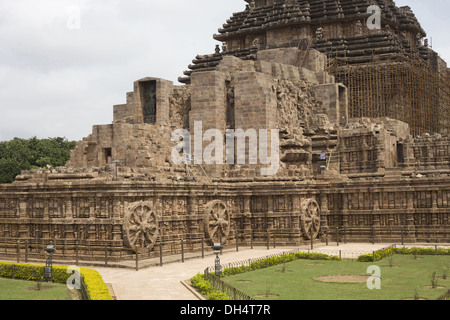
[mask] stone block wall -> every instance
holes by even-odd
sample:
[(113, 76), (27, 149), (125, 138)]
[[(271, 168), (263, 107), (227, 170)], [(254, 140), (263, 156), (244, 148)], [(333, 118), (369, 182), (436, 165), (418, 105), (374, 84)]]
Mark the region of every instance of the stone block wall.
[(450, 141), (449, 137), (440, 135), (431, 135), (425, 134), (415, 139), (412, 145), (414, 156), (416, 166), (423, 169), (448, 169), (450, 162)]
[(273, 129), (277, 128), (277, 120), (276, 115), (277, 105), (275, 87), (275, 83), (272, 77), (262, 73), (254, 72), (240, 72), (235, 75), (234, 80), (235, 124), (236, 128), (240, 128), (246, 130), (251, 128), (256, 130), (263, 129)]
[(219, 235), (211, 226), (218, 217), (213, 205), (218, 205), (221, 216), (229, 224), (223, 224), (223, 242), (234, 247), (236, 240), (241, 245), (250, 245), (252, 236), (255, 245), (273, 244), (290, 246), (310, 243), (310, 236), (304, 219), (310, 204), (316, 210), (309, 212), (319, 219), (314, 219), (313, 239), (336, 241), (338, 236), (336, 228), (340, 228), (340, 241), (377, 242), (383, 243), (403, 240), (407, 243), (424, 242), (449, 242), (450, 234), (448, 211), (450, 207), (450, 185), (448, 176), (437, 179), (433, 177), (426, 178), (396, 177), (381, 179), (377, 181), (357, 180), (348, 181), (334, 180), (332, 186), (326, 181), (283, 181), (219, 184), (210, 187), (200, 184), (185, 183), (163, 184), (152, 182), (129, 182), (81, 181), (64, 184), (50, 181), (45, 185), (32, 184), (0, 185), (0, 257), (14, 257), (17, 240), (22, 241), (22, 255), (24, 248), (23, 244), (28, 241), (29, 257), (42, 258), (42, 245), (51, 241), (57, 244), (58, 256), (61, 260), (74, 259), (76, 242), (80, 247), (80, 260), (105, 260), (105, 249), (111, 262), (135, 259), (133, 246), (128, 241), (130, 224), (141, 221), (135, 217), (149, 212), (148, 218), (155, 227), (148, 236), (154, 242), (145, 242), (140, 254), (141, 258), (159, 257), (159, 244), (164, 245), (164, 254), (173, 254), (180, 251), (180, 240), (184, 240), (186, 250), (200, 251), (203, 244), (207, 248)]
[(317, 85), (312, 87), (313, 89), (320, 98), (322, 100), (324, 108), (327, 110), (327, 115), (331, 123), (335, 124), (339, 126), (345, 126), (349, 120), (348, 111), (348, 100), (347, 91), (346, 87), (340, 84), (336, 84), (327, 84)]
[(114, 118), (113, 123), (123, 123), (140, 124), (144, 123), (143, 108), (143, 99), (142, 84), (152, 81), (156, 82), (156, 124), (169, 124), (169, 118), (170, 98), (173, 93), (173, 83), (167, 80), (156, 78), (147, 77), (134, 82), (134, 88), (133, 92), (127, 93), (127, 104), (114, 106)]
[(191, 99), (190, 122), (190, 128), (194, 128), (194, 121), (202, 121), (204, 130), (213, 129), (217, 129), (224, 132), (226, 127), (226, 81), (227, 77), (225, 73), (214, 71), (193, 74), (191, 82), (192, 95)]

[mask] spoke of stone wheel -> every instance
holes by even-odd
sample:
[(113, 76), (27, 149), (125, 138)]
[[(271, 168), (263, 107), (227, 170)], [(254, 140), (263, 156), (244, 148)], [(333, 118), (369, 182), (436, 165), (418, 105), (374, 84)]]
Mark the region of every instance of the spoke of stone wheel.
[(154, 216), (155, 215), (150, 215), (148, 219), (146, 219), (147, 223), (152, 224), (153, 222), (154, 224), (156, 220)]
[(218, 216), (215, 212), (214, 209), (211, 209), (210, 213), (210, 217), (215, 220), (218, 220)]
[(135, 218), (135, 213), (132, 213), (129, 218), (129, 222), (133, 224), (137, 224), (136, 217)]
[(129, 230), (135, 232), (139, 230), (140, 228), (140, 227), (136, 225), (133, 225), (129, 227)]
[(129, 236), (130, 240), (135, 239), (139, 236), (139, 232), (137, 231), (135, 232), (129, 232)]
[(143, 215), (143, 207), (141, 206), (142, 207), (138, 207), (140, 208), (136, 210), (138, 214), (137, 216), (138, 218), (138, 222), (141, 223), (142, 223), (143, 219), (142, 221)]
[(210, 220), (209, 223), (210, 228), (212, 225), (213, 227), (218, 226), (218, 221), (214, 221)]
[(211, 238), (214, 237), (214, 236), (217, 232), (219, 228), (217, 225), (216, 227), (215, 227), (211, 229), (210, 228), (210, 232)]
[(142, 216), (142, 222), (147, 222), (150, 218), (151, 212), (147, 210), (146, 209)]
[(147, 241), (148, 242), (153, 243), (153, 240), (151, 235), (147, 233), (145, 233), (145, 238)]
[(305, 222), (305, 231), (309, 231), (311, 229), (312, 223), (310, 222)]
[(224, 218), (225, 217), (226, 209), (226, 208), (221, 207), (220, 210), (219, 216), (220, 218)]

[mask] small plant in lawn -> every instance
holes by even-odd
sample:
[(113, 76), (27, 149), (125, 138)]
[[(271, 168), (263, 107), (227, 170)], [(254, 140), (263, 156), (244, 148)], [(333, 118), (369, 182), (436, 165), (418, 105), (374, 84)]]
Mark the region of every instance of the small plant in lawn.
[(411, 251), (412, 255), (413, 253), (414, 259), (416, 259), (418, 258), (418, 252), (417, 248), (412, 248)]
[(37, 291), (40, 291), (41, 289), (41, 281), (38, 277), (36, 280), (36, 287)]
[(266, 281), (266, 285), (265, 296), (268, 297), (270, 296), (270, 293), (273, 285), (270, 281)]
[(443, 274), (442, 272), (442, 277), (444, 280), (447, 279), (449, 268), (449, 266), (447, 265), (443, 265), (442, 268)]
[(392, 254), (388, 257), (389, 267), (392, 268), (393, 266), (393, 260), (394, 254)]
[(433, 289), (437, 288), (438, 284), (437, 276), (437, 272), (433, 272), (431, 278), (431, 286)]
[(415, 286), (417, 287), (414, 289), (414, 300), (419, 300), (420, 296), (419, 295), (419, 286)]
[(40, 272), (35, 272), (36, 285), (36, 289), (37, 291), (41, 291), (42, 277), (39, 273)]

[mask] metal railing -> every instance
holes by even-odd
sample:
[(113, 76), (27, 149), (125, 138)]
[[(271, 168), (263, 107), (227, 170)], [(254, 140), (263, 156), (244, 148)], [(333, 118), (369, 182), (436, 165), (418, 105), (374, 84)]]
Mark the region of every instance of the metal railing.
[[(53, 258), (57, 261), (74, 263), (78, 265), (79, 261), (102, 263), (106, 266), (115, 262), (154, 259), (159, 259), (161, 266), (167, 256), (179, 256), (183, 262), (188, 253), (204, 256), (212, 243), (200, 233), (159, 237), (154, 247), (136, 250), (125, 246), (122, 240), (97, 240), (57, 239), (17, 238), (0, 237), (0, 257), (19, 262), (38, 261), (45, 261), (46, 256), (43, 250), (51, 242), (57, 248)], [(319, 240), (328, 244), (334, 241), (338, 246), (342, 243), (353, 242), (384, 243), (388, 242), (405, 244), (421, 242), (434, 243), (450, 243), (450, 229), (436, 226), (378, 226), (323, 226), (317, 239), (312, 241), (304, 239), (300, 231), (295, 232), (286, 229), (278, 230), (266, 230), (260, 229), (252, 231), (238, 230), (228, 236), (224, 249), (229, 249), (235, 247), (238, 252), (240, 247), (244, 246), (252, 248), (256, 246), (270, 248), (306, 245), (311, 244), (311, 250), (315, 242)]]
[(410, 229), (409, 226), (328, 226), (322, 234), (326, 241), (334, 241), (339, 245), (340, 243), (355, 242), (368, 242), (373, 244), (383, 242), (394, 242), (403, 244), (408, 243), (424, 242), (435, 243), (450, 243), (450, 229), (439, 226), (416, 226), (412, 225)]
[[(152, 248), (126, 248), (122, 240), (92, 240), (58, 239), (18, 238), (0, 237), (0, 257), (18, 262), (45, 261), (46, 255), (43, 249), (51, 243), (57, 248), (53, 256), (53, 261), (70, 262), (78, 265), (80, 261), (102, 263), (106, 266), (112, 263), (117, 262), (152, 259), (159, 258), (162, 266), (165, 257), (179, 256), (183, 263), (188, 253), (194, 253), (203, 257), (213, 243), (200, 234), (190, 234), (182, 236), (161, 236)], [(268, 232), (239, 232), (229, 236), (223, 249), (235, 248), (238, 252), (240, 246), (265, 246), (269, 249), (271, 247), (297, 245), (302, 244), (296, 236), (291, 233), (274, 231)]]
[(230, 299), (235, 300), (242, 300), (249, 301), (254, 300), (252, 297), (246, 294), (227, 283), (223, 281), (218, 277), (210, 273), (205, 273), (205, 279), (209, 281), (210, 283), (215, 289), (225, 293)]
[(87, 289), (85, 284), (84, 279), (85, 278), (81, 277), (81, 281), (80, 291), (82, 300), (91, 300)]

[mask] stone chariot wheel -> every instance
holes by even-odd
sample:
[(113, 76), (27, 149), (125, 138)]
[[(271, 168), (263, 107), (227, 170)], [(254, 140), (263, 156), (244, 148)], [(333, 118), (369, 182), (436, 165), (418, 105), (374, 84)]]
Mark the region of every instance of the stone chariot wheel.
[(205, 233), (207, 238), (213, 243), (222, 240), (222, 244), (224, 244), (230, 232), (230, 212), (227, 206), (224, 202), (219, 200), (215, 200), (208, 203), (204, 211), (205, 215)]
[(320, 229), (320, 208), (317, 202), (313, 199), (307, 199), (302, 201), (301, 210), (302, 210), (301, 215), (300, 225), (304, 236), (307, 240), (316, 239), (319, 233)]
[(124, 244), (133, 249), (137, 248), (144, 248), (151, 250), (155, 244), (158, 234), (158, 218), (148, 202), (138, 202), (130, 206), (126, 215), (125, 216), (123, 225), (124, 239)]

